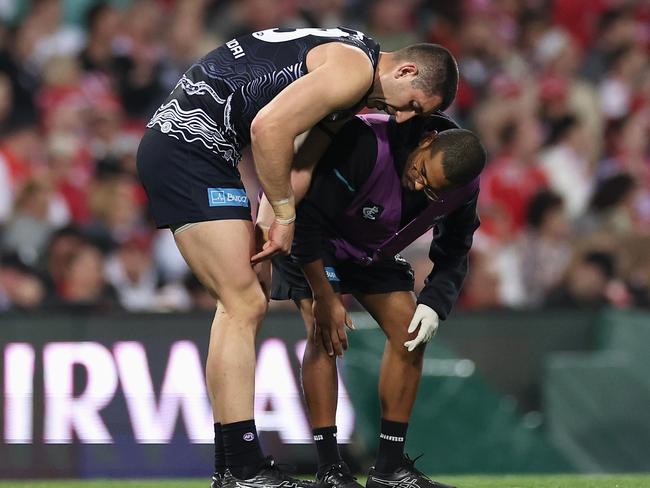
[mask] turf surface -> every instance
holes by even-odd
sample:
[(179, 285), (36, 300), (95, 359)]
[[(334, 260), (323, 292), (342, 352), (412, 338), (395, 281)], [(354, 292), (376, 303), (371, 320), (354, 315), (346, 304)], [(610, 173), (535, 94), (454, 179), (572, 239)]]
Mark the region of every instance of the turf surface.
[[(443, 482), (453, 484), (460, 488), (650, 488), (650, 474), (642, 475), (563, 475), (551, 476), (543, 475), (521, 476), (441, 476), (437, 479)], [(120, 487), (133, 488), (208, 488), (209, 484), (208, 480), (121, 480), (65, 481), (52, 481), (48, 480), (28, 481), (0, 481), (0, 488), (116, 488)], [(365, 485), (365, 478), (359, 478), (359, 482)]]

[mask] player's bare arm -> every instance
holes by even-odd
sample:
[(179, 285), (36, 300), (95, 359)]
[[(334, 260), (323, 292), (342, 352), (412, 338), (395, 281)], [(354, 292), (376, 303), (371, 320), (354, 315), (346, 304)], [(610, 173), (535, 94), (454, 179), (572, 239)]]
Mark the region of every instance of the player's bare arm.
[[(291, 171), (291, 188), (293, 192), (296, 207), (306, 194), (310, 185), (314, 168), (327, 149), (333, 137), (349, 118), (331, 122), (322, 121), (308, 132), (305, 137), (295, 139), (300, 142), (297, 146)], [(267, 197), (263, 194), (259, 204), (256, 220), (256, 235), (258, 251), (262, 249), (268, 238), (268, 234), (275, 217), (275, 213)], [(259, 260), (253, 260), (254, 265)]]
[(295, 217), (295, 205), (289, 174), (294, 155), (293, 146), (295, 138), (315, 125), (330, 113), (355, 106), (368, 90), (373, 80), (372, 65), (366, 56), (358, 49), (341, 44), (330, 44), (315, 48), (307, 57), (309, 73), (287, 87), (257, 114), (251, 125), (251, 143), (257, 172), (264, 191), (273, 207), (276, 218), (269, 232), (269, 241), (262, 252), (253, 257), (255, 262), (279, 253), (289, 253), (293, 232), (292, 222)]

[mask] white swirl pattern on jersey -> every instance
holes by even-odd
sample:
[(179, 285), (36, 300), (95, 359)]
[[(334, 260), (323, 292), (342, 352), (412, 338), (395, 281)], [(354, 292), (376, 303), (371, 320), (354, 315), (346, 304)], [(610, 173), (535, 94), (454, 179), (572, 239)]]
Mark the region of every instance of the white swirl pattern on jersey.
[(233, 166), (237, 165), (241, 156), (235, 145), (225, 138), (219, 125), (201, 109), (183, 110), (176, 99), (172, 99), (167, 103), (162, 105), (153, 116), (147, 127), (152, 128), (157, 124), (161, 132), (178, 139), (182, 138), (185, 142), (192, 143), (198, 141), (209, 150), (218, 154)]
[(244, 113), (249, 112), (249, 107), (253, 107), (256, 101), (274, 97), (277, 92), (301, 76), (303, 63), (299, 62), (276, 71), (271, 72), (264, 75), (253, 80), (242, 87), (242, 94), (245, 104)]
[(188, 95), (203, 95), (207, 93), (214, 99), (217, 103), (222, 105), (226, 103), (226, 100), (222, 98), (217, 94), (215, 90), (204, 81), (194, 82), (188, 78), (184, 74), (178, 83), (183, 89)]
[(192, 65), (181, 78), (164, 103), (156, 112), (147, 126), (177, 139), (208, 150), (226, 163), (236, 166), (241, 159), (241, 150), (251, 143), (250, 127), (258, 112), (276, 97), (281, 91), (306, 73), (305, 60), (310, 49), (325, 42), (338, 41), (358, 47), (367, 54), (375, 67), (379, 50), (377, 44), (360, 32), (343, 28), (330, 29), (270, 29), (229, 41), (240, 46), (244, 54), (235, 58), (228, 43), (218, 47)]

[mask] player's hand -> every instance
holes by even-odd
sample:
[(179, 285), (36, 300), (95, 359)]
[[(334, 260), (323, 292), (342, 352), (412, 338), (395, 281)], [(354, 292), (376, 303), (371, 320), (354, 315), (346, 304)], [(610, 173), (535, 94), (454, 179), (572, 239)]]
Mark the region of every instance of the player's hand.
[(408, 350), (410, 352), (420, 345), (429, 341), (436, 332), (439, 324), (439, 318), (437, 313), (431, 308), (423, 304), (419, 304), (417, 307), (413, 317), (408, 328), (408, 333), (410, 334), (416, 331), (419, 326), (420, 329), (415, 339), (405, 342), (404, 345)]
[(345, 329), (346, 326), (353, 330), (354, 326), (345, 308), (338, 295), (332, 294), (333, 295), (320, 298), (314, 298), (313, 303), (313, 314), (316, 327), (320, 332), (324, 348), (329, 356), (342, 356), (344, 350), (348, 350), (348, 344), (347, 335)]
[(268, 232), (268, 239), (263, 245), (261, 251), (251, 257), (251, 263), (254, 265), (262, 261), (278, 255), (286, 255), (290, 253), (295, 227), (294, 222), (288, 224), (284, 224), (274, 221), (271, 226)]

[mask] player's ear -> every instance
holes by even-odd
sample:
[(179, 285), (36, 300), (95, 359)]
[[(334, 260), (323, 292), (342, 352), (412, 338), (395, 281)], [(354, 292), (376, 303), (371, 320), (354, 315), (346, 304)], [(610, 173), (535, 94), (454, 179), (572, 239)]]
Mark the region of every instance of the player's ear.
[(408, 62), (402, 64), (398, 66), (395, 72), (395, 78), (400, 78), (409, 75), (417, 76), (418, 71), (417, 65), (413, 63)]

